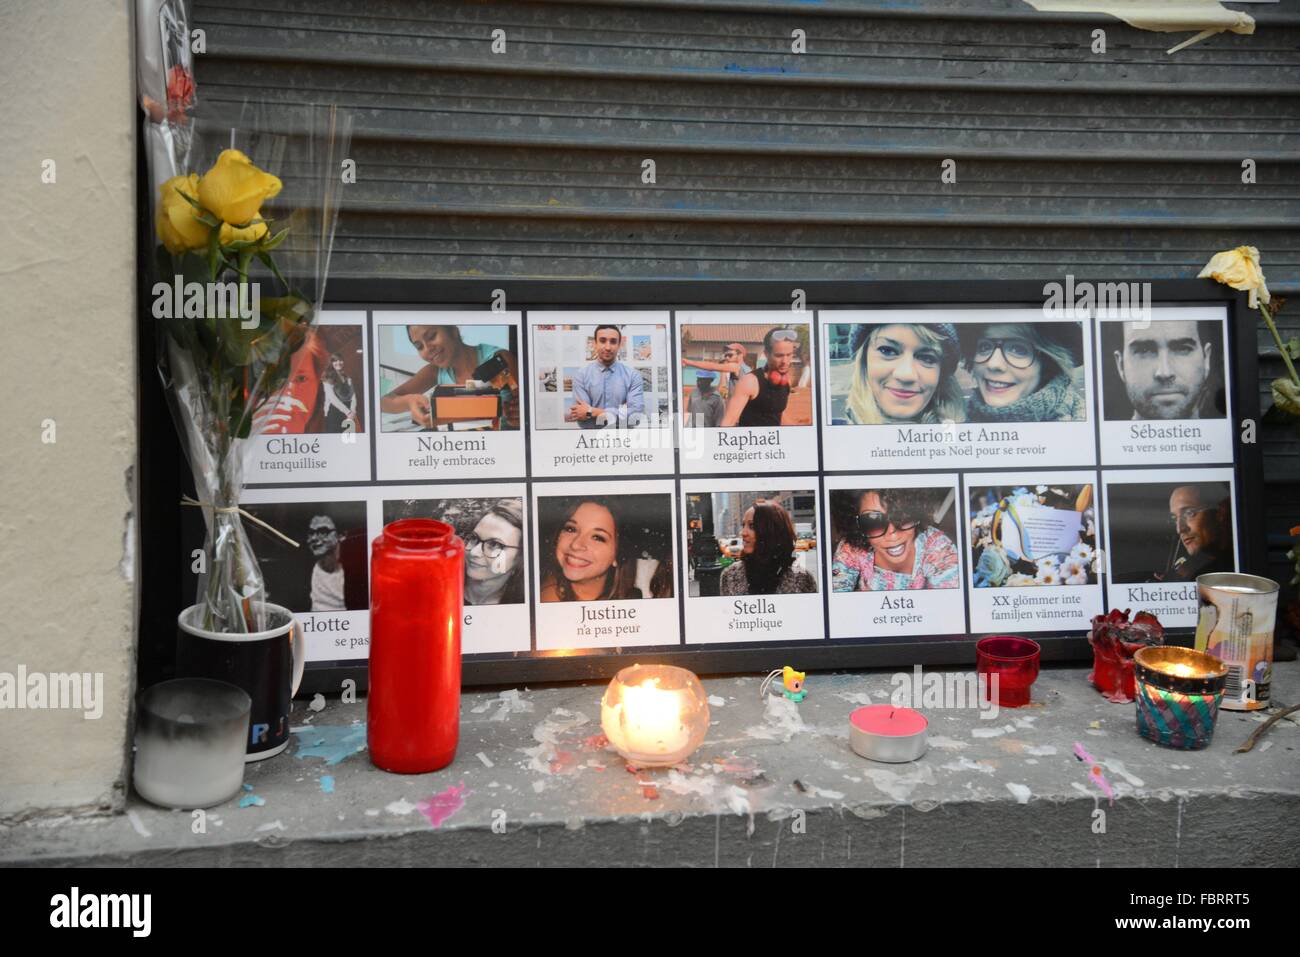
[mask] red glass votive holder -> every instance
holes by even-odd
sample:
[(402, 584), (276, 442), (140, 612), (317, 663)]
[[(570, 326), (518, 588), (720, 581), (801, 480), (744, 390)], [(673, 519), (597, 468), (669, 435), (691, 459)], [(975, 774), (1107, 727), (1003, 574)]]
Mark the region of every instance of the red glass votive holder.
[(449, 524), (427, 519), (403, 519), (387, 525), (372, 544), (368, 714), (367, 736), (370, 759), (381, 769), (399, 773), (427, 773), (444, 767), (453, 761), (458, 744), (461, 679), (461, 631), (463, 608), (463, 544)]
[(990, 636), (976, 642), (978, 674), (985, 675), (991, 698), (996, 675), (997, 702), (1000, 707), (1020, 707), (1030, 704), (1030, 690), (1039, 673), (1041, 647), (1037, 642), (1020, 636)]

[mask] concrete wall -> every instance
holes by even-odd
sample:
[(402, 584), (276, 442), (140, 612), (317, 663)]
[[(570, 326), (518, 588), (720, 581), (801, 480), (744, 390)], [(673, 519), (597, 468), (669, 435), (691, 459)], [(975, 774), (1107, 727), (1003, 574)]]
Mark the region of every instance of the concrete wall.
[[(0, 198), (0, 243), (6, 251), (0, 273), (3, 405), (0, 462), (0, 672), (102, 672), (105, 703), (101, 718), (87, 721), (79, 710), (0, 710), (0, 820), (37, 808), (121, 806), (128, 707), (134, 683), (134, 551), (130, 544), (136, 450), (135, 325), (135, 124), (132, 34), (128, 0), (19, 0), (0, 7), (0, 62), (6, 94), (0, 101)], [(54, 183), (42, 183), (42, 162), (54, 160)], [(42, 442), (46, 420), (53, 420), (55, 442)]]

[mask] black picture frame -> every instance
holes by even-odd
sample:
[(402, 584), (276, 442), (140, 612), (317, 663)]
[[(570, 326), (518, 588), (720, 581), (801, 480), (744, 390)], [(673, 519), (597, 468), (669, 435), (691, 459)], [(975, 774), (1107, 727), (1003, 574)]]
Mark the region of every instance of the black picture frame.
[[(367, 310), (415, 308), (488, 311), (503, 293), (506, 311), (655, 308), (673, 311), (730, 307), (790, 309), (798, 296), (810, 321), (822, 307), (1042, 307), (1045, 281), (846, 282), (842, 281), (622, 280), (424, 280), (367, 278), (332, 280), (329, 287), (330, 308)], [(881, 640), (877, 638), (830, 639), (802, 642), (756, 642), (736, 645), (578, 654), (539, 651), (465, 657), (462, 683), (471, 686), (605, 679), (632, 662), (674, 663), (700, 674), (756, 673), (789, 663), (805, 671), (890, 666), (967, 664), (974, 661), (976, 635)], [(1246, 309), (1245, 296), (1209, 280), (1151, 281), (1151, 303), (1161, 306), (1224, 305), (1229, 325), (1230, 406), (1234, 414), (1233, 438), (1239, 568), (1261, 574), (1266, 570), (1263, 513), (1262, 449), (1258, 442), (1243, 442), (1243, 421), (1259, 419), (1257, 351), (1254, 323)], [(367, 668), (352, 661), (309, 665), (300, 693), (338, 692), (349, 678), (364, 690)], [(1091, 656), (1085, 632), (1040, 633), (1044, 661), (1082, 660)], [(1101, 420), (1100, 369), (1094, 369), (1090, 387), (1098, 398), (1094, 426)], [(1192, 629), (1172, 629), (1166, 636), (1171, 643), (1191, 644)], [(823, 408), (821, 393), (827, 384), (815, 376), (816, 402)], [(1075, 281), (1116, 282), (1116, 277), (1078, 277)], [(371, 481), (371, 486), (410, 485), (410, 481)], [(962, 473), (996, 472), (996, 468), (961, 468)], [(673, 412), (680, 391), (673, 369)], [(524, 335), (522, 362), (528, 363), (529, 336)], [(530, 414), (531, 395), (523, 396), (525, 417)], [(821, 588), (825, 610), (827, 582)]]

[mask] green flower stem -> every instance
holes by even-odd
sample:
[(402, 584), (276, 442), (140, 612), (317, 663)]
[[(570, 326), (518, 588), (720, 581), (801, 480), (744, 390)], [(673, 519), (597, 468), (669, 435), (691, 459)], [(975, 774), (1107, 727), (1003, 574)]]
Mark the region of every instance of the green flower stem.
[(1267, 305), (1261, 301), (1258, 306), (1267, 327), (1272, 335), (1293, 383), (1300, 387), (1300, 377), (1290, 357), (1289, 352), (1282, 340), (1273, 318), (1268, 309)]
[[(215, 510), (239, 505), (240, 487), (228, 481), (230, 458), (236, 454), (237, 436), (254, 410), (250, 407), (243, 408), (240, 423), (233, 429), (230, 421), (232, 396), (247, 384), (247, 370), (232, 365), (224, 350), (219, 347), (211, 354), (207, 365), (208, 381), (211, 392), (211, 416), (205, 427), (210, 436), (212, 457), (217, 480), (212, 491), (211, 542), (212, 546), (201, 619), (203, 627), (213, 631), (251, 632), (257, 623), (257, 604), (265, 599), (264, 589), (241, 599), (255, 570), (245, 560), (243, 545), (245, 535), (239, 515)], [(247, 299), (253, 247), (237, 248), (232, 262), (219, 244), (218, 227), (214, 226), (204, 258), (209, 281), (218, 282), (232, 276), (237, 281), (241, 310)], [(269, 363), (261, 369), (251, 391), (243, 389), (245, 396), (262, 397), (272, 377), (272, 367)], [(267, 251), (258, 256), (279, 280), (288, 287)]]

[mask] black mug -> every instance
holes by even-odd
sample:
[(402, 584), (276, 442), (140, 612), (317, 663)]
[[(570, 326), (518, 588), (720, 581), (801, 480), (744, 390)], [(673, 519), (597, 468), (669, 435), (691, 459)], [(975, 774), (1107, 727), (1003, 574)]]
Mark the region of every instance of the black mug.
[(208, 631), (198, 625), (202, 605), (193, 605), (178, 616), (177, 677), (207, 678), (227, 682), (244, 690), (252, 700), (246, 761), (256, 761), (279, 754), (288, 745), (291, 702), (301, 683), (305, 664), (304, 640), (301, 625), (289, 610), (277, 605), (265, 603), (268, 630), (253, 633), (233, 634)]

